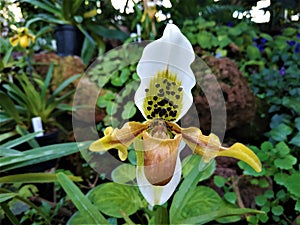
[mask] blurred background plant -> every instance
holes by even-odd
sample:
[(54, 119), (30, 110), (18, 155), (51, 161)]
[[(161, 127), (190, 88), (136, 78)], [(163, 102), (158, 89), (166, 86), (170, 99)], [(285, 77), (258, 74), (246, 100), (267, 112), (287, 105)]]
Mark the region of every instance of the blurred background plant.
[[(188, 4), (183, 0), (157, 1), (105, 1), (93, 0), (59, 1), (41, 0), (0, 1), (0, 15), (1, 36), (0, 41), (1, 101), (0, 120), (1, 124), (0, 157), (1, 173), (0, 186), (0, 222), (16, 224), (77, 224), (82, 222), (120, 224), (154, 224), (171, 222), (221, 224), (299, 224), (300, 200), (299, 186), (300, 118), (299, 60), (300, 50), (300, 5), (298, 0), (246, 1), (201, 1), (191, 0)], [(260, 132), (246, 128), (246, 136), (228, 129), (225, 139), (226, 144), (241, 139), (256, 152), (263, 164), (263, 172), (258, 174), (241, 162), (236, 167), (229, 161), (214, 162), (199, 174), (197, 167), (200, 159), (191, 155), (183, 160), (191, 165), (184, 167), (182, 184), (168, 204), (150, 209), (135, 187), (121, 184), (134, 182), (136, 161), (134, 149), (130, 149), (128, 160), (110, 174), (96, 173), (79, 153), (74, 138), (69, 138), (66, 143), (56, 144), (40, 147), (35, 138), (36, 133), (28, 133), (21, 125), (28, 122), (34, 111), (43, 112), (37, 105), (43, 105), (47, 112), (44, 121), (52, 120), (58, 112), (69, 112), (72, 108), (64, 104), (63, 99), (73, 92), (68, 89), (62, 92), (71, 81), (80, 75), (64, 76), (57, 69), (65, 70), (62, 64), (69, 61), (66, 71), (75, 66), (85, 68), (95, 60), (97, 64), (89, 68), (86, 73), (90, 81), (96, 84), (101, 92), (95, 105), (103, 114), (97, 125), (97, 131), (100, 135), (107, 126), (120, 126), (125, 120), (139, 120), (140, 116), (134, 105), (132, 97), (139, 83), (135, 68), (144, 46), (129, 44), (147, 40), (153, 40), (160, 36), (167, 21), (177, 24), (193, 45), (196, 54), (204, 60), (209, 56), (222, 60), (228, 58), (233, 60), (246, 79), (256, 99), (256, 107), (252, 107), (259, 120), (247, 121), (254, 128), (265, 126)], [(63, 57), (47, 54), (56, 50), (54, 31), (58, 24), (73, 24), (84, 34), (83, 48), (78, 56)], [(22, 26), (36, 38), (26, 49), (18, 45), (12, 48), (8, 38), (14, 36)], [(58, 160), (50, 173), (23, 174), (27, 165), (48, 162), (50, 158)], [(55, 198), (47, 199), (39, 185), (47, 182), (53, 184), (51, 192)], [(29, 142), (25, 151), (19, 151), (17, 145)], [(79, 150), (86, 149), (89, 143), (79, 143)], [(50, 80), (61, 77), (59, 85), (54, 85)], [(19, 98), (23, 87), (28, 94)], [(70, 117), (62, 117), (65, 122), (71, 121)], [(10, 133), (15, 128), (20, 136)], [(38, 67), (46, 68), (42, 74)], [(9, 83), (12, 77), (16, 84)], [(62, 125), (71, 132), (72, 128)], [(111, 183), (106, 177), (113, 177)], [(121, 46), (116, 52), (115, 46)], [(70, 179), (79, 183), (75, 185)]]

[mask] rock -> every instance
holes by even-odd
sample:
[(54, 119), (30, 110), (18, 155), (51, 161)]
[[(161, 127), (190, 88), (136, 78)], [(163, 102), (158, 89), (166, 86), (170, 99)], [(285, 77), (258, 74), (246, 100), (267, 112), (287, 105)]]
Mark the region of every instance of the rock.
[[(226, 129), (228, 130), (234, 128), (243, 126), (250, 123), (254, 120), (256, 111), (256, 99), (249, 87), (246, 79), (239, 70), (236, 64), (228, 58), (217, 58), (210, 56), (204, 58), (205, 62), (211, 70), (211, 72), (206, 72), (204, 76), (202, 70), (201, 85), (208, 90), (210, 106), (208, 102), (207, 98), (199, 86), (193, 90), (194, 100), (199, 116), (201, 129), (209, 132), (211, 128), (211, 108), (217, 109), (223, 105), (220, 101), (215, 90), (217, 90), (216, 82), (212, 82), (215, 76), (223, 93), (226, 107), (227, 118), (226, 121)], [(218, 119), (222, 120), (222, 118), (216, 118)], [(195, 75), (197, 76), (197, 71)]]

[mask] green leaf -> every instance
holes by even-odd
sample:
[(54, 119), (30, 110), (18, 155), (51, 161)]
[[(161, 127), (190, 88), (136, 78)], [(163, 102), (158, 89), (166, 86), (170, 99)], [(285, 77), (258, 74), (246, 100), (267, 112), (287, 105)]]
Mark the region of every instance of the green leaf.
[(41, 89), (41, 95), (40, 93), (41, 99), (45, 99), (48, 88), (49, 90), (49, 85), (51, 81), (54, 67), (54, 65), (52, 61), (51, 63), (48, 70), (44, 83)]
[(0, 203), (4, 202), (15, 197), (17, 194), (18, 193), (1, 193), (0, 196)]
[(121, 40), (126, 40), (124, 39), (128, 38), (128, 34), (120, 30), (114, 29), (109, 29), (103, 26), (94, 24), (88, 24), (86, 25), (88, 29), (89, 30), (98, 35), (104, 38), (116, 39)]
[(289, 143), (297, 146), (300, 147), (300, 132), (298, 132), (297, 135), (294, 136)]
[(218, 210), (220, 206), (223, 202), (220, 196), (212, 189), (208, 187), (204, 186), (198, 186), (198, 187), (189, 192), (187, 196), (186, 195), (185, 203), (186, 204), (182, 205), (182, 210), (177, 212), (179, 215), (177, 216), (179, 220), (183, 220), (187, 218), (203, 215), (212, 211)]
[[(180, 214), (177, 212), (181, 212), (184, 209), (184, 205), (188, 203), (187, 200), (186, 196), (195, 189), (202, 175), (202, 171), (205, 170), (205, 167), (210, 165), (208, 164), (204, 165), (200, 164), (196, 164), (189, 174), (183, 181), (179, 188), (179, 190), (175, 193), (170, 210), (170, 224), (173, 224), (178, 222), (180, 218)], [(201, 169), (199, 166), (201, 165)]]
[(291, 134), (293, 130), (291, 127), (285, 124), (282, 123), (280, 124), (270, 131), (270, 134), (273, 139), (277, 141), (283, 141), (287, 139), (287, 136)]
[(0, 104), (3, 108), (6, 113), (10, 116), (18, 123), (22, 123), (20, 118), (19, 113), (16, 108), (14, 103), (4, 92), (0, 91), (0, 97), (1, 101)]
[(53, 159), (59, 158), (79, 151), (82, 149), (86, 149), (90, 144), (90, 142), (83, 142), (81, 143), (68, 143), (58, 144), (42, 147), (37, 148), (30, 150), (25, 151), (23, 152), (24, 154), (20, 156), (12, 156), (4, 157), (0, 158), (0, 172), (8, 171), (9, 170), (18, 168), (46, 161)]
[(198, 44), (199, 44), (201, 48), (207, 49), (211, 49), (209, 48), (213, 47), (212, 41), (214, 37), (212, 34), (205, 31), (204, 31), (200, 33), (199, 33), (197, 37)]
[(19, 151), (12, 149), (6, 148), (2, 148), (4, 147), (0, 146), (0, 154), (1, 158), (3, 156), (18, 156), (23, 155), (23, 153)]
[(58, 180), (60, 184), (68, 195), (78, 210), (86, 217), (87, 221), (92, 221), (93, 224), (109, 224), (103, 216), (97, 209), (88, 199), (74, 183), (63, 173), (58, 173), (57, 176)]
[(286, 142), (281, 142), (277, 144), (276, 143), (275, 149), (276, 147), (276, 152), (280, 153), (279, 154), (279, 156), (283, 157), (289, 154), (290, 152), (290, 148), (284, 143)]
[(248, 56), (250, 60), (254, 60), (260, 58), (261, 56), (261, 55), (258, 48), (254, 46), (249, 45), (249, 47), (248, 45), (246, 52), (247, 50), (247, 56)]
[(282, 206), (278, 205), (279, 206), (275, 206), (271, 208), (272, 213), (277, 216), (278, 216), (282, 215), (284, 210)]
[(135, 181), (134, 180), (136, 176), (136, 170), (135, 166), (134, 166), (130, 164), (124, 163), (122, 164), (113, 170), (111, 176), (113, 181), (117, 183), (124, 184), (131, 182), (131, 183)]
[(91, 42), (86, 36), (83, 43), (83, 45), (81, 53), (81, 59), (82, 59), (84, 64), (87, 65), (89, 64), (95, 52), (96, 48), (96, 44)]
[[(0, 178), (0, 183), (14, 183), (18, 182), (23, 183), (46, 183), (55, 182), (57, 181), (57, 177), (56, 174), (46, 173), (25, 173), (27, 174), (23, 174), (11, 175), (5, 176)], [(81, 179), (83, 178), (79, 177), (68, 175), (68, 178), (72, 180), (78, 182), (83, 180)]]
[(88, 193), (88, 197), (98, 208), (101, 211), (107, 215), (119, 218), (123, 217), (123, 214), (129, 215), (133, 214), (140, 208), (142, 203), (139, 194), (138, 190), (133, 186), (124, 185), (116, 183), (106, 183), (98, 186), (94, 188)]
[(293, 168), (293, 164), (294, 166), (297, 162), (297, 158), (295, 158), (295, 157), (291, 155), (288, 155), (283, 158), (281, 158), (275, 159), (274, 164), (277, 167), (281, 169), (283, 169), (288, 170)]
[(106, 111), (108, 115), (112, 115), (116, 113), (117, 111), (117, 104), (116, 104), (113, 102), (107, 102)]
[(181, 221), (177, 221), (181, 224), (196, 224), (194, 223), (200, 224), (204, 224), (222, 217), (226, 216), (230, 216), (248, 214), (252, 213), (257, 214), (264, 214), (264, 212), (258, 210), (245, 208), (231, 209), (233, 208), (221, 208), (223, 209), (216, 210), (199, 216), (187, 218)]
[(227, 192), (224, 194), (224, 198), (229, 202), (233, 204), (235, 204), (235, 203), (237, 199), (237, 197), (235, 193), (233, 192)]
[(261, 146), (261, 150), (266, 151), (272, 150), (273, 148), (273, 144), (270, 142), (266, 141), (262, 143)]
[[(83, 224), (90, 225), (96, 225), (93, 218), (89, 217), (88, 217), (83, 213), (79, 211), (78, 211), (72, 215), (67, 222), (66, 225), (85, 225)], [(111, 225), (113, 224), (109, 223), (109, 218), (105, 224), (109, 224)]]
[(299, 132), (300, 130), (300, 117), (299, 117), (295, 119), (295, 126)]
[(294, 36), (292, 35), (296, 34), (297, 30), (294, 28), (289, 27), (285, 29), (284, 28), (283, 35), (286, 36)]
[(287, 174), (283, 173), (279, 172), (281, 173), (278, 173), (274, 174), (274, 180), (277, 184), (281, 185), (285, 185), (287, 177)]
[[(182, 173), (184, 178), (188, 176), (188, 175), (194, 167), (199, 165), (202, 159), (202, 157), (198, 155), (194, 154), (184, 158), (184, 160), (182, 162)], [(216, 168), (216, 164), (215, 160), (211, 160), (213, 161), (201, 172), (201, 176), (199, 180), (199, 182), (207, 179), (213, 174)]]
[(136, 111), (135, 103), (133, 101), (129, 101), (125, 104), (124, 109), (122, 113), (122, 119), (126, 120), (131, 118), (135, 115)]
[(15, 139), (7, 142), (2, 145), (1, 146), (1, 147), (6, 148), (12, 148), (28, 141), (32, 139), (34, 139), (34, 137), (38, 134), (42, 132), (36, 132), (34, 133), (30, 133)]
[(299, 98), (293, 97), (283, 97), (282, 102), (283, 105), (294, 110), (299, 116), (300, 114), (300, 109)]
[(214, 181), (215, 185), (219, 187), (223, 187), (227, 181), (224, 177), (216, 175), (214, 177)]
[(268, 201), (266, 196), (262, 195), (259, 195), (255, 197), (255, 201), (258, 206), (262, 206), (266, 204), (267, 200)]
[(265, 33), (261, 33), (260, 36), (261, 37), (265, 39), (270, 42), (273, 41), (272, 35), (271, 37), (270, 35)]
[(299, 199), (300, 197), (300, 173), (298, 172), (299, 173), (295, 173), (287, 177), (285, 184), (286, 187), (290, 193), (298, 197)]

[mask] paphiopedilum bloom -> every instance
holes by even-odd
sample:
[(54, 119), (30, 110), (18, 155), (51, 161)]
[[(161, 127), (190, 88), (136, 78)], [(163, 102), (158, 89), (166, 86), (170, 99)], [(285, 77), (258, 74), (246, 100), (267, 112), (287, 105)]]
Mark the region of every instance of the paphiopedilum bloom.
[(35, 36), (30, 34), (27, 27), (22, 27), (17, 29), (17, 34), (9, 39), (12, 46), (17, 46), (19, 43), (21, 47), (26, 48), (30, 45), (30, 43), (35, 41)]
[(229, 147), (223, 147), (220, 142), (219, 138), (213, 134), (207, 136), (203, 135), (199, 128), (195, 127), (182, 128), (176, 123), (187, 113), (193, 102), (191, 90), (196, 83), (195, 77), (190, 67), (195, 58), (194, 52), (192, 46), (186, 38), (175, 25), (168, 24), (161, 38), (147, 45), (138, 64), (137, 72), (141, 80), (141, 82), (134, 99), (136, 105), (143, 115), (146, 121), (142, 122), (135, 122), (133, 121), (125, 123), (121, 129), (109, 127), (105, 129), (103, 137), (91, 144), (90, 151), (106, 151), (110, 149), (117, 149), (120, 160), (126, 160), (128, 153), (128, 148), (133, 142), (137, 157), (137, 168), (136, 177), (139, 188), (145, 199), (152, 205), (159, 205), (163, 204), (168, 200), (175, 190), (181, 179), (181, 162), (179, 156), (180, 151), (185, 143), (194, 153), (202, 156), (203, 161), (207, 163), (214, 158), (220, 156), (234, 157), (247, 163), (257, 172), (261, 171), (261, 164), (258, 158), (251, 150), (241, 143), (236, 143)]

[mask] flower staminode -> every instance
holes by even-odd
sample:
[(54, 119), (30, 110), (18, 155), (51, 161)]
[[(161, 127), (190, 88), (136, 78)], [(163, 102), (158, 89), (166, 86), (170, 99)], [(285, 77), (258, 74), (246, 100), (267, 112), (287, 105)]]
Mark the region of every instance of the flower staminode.
[(183, 146), (182, 141), (196, 154), (200, 154), (206, 163), (218, 156), (225, 156), (237, 158), (247, 163), (257, 172), (261, 171), (261, 164), (258, 158), (251, 150), (241, 143), (237, 143), (227, 148), (222, 146), (218, 137), (213, 134), (207, 136), (202, 134), (199, 128), (194, 127), (182, 128), (176, 122), (184, 116), (191, 106), (193, 102), (191, 91), (196, 82), (195, 77), (190, 67), (195, 58), (192, 46), (176, 25), (168, 24), (165, 29), (163, 36), (159, 39), (147, 45), (139, 62), (137, 69), (141, 82), (134, 99), (136, 105), (143, 115), (146, 121), (142, 123), (138, 122), (126, 122), (121, 129), (109, 127), (104, 131), (104, 137), (91, 144), (90, 151), (106, 151), (113, 148), (118, 150), (120, 159), (125, 161), (128, 153), (127, 149), (133, 142), (137, 157), (137, 181), (140, 191), (148, 202), (152, 205), (159, 205), (163, 204), (168, 200), (175, 190), (181, 179), (181, 162), (179, 156), (180, 151)]

